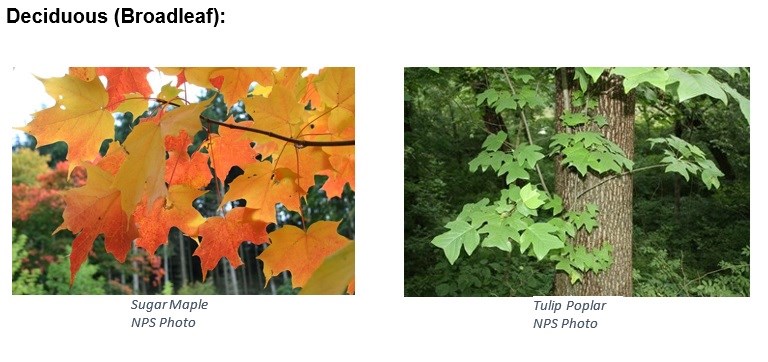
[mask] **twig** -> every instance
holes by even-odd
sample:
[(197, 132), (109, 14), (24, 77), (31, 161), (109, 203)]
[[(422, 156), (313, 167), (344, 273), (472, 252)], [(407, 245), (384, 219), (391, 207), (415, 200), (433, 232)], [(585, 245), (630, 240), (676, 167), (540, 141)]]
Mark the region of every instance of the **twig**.
[[(208, 123), (217, 124), (224, 127), (255, 133), (262, 134), (274, 138), (295, 144), (299, 148), (310, 146), (350, 146), (355, 145), (355, 140), (333, 141), (313, 141), (296, 139), (284, 136), (268, 131), (263, 130), (256, 128), (248, 127), (216, 121), (204, 116), (201, 113), (200, 119)], [(164, 103), (175, 106), (180, 107), (181, 105), (168, 101), (157, 99), (158, 103)]]
[(639, 168), (628, 171), (618, 174), (613, 175), (603, 180), (597, 184), (590, 187), (580, 193), (576, 197), (576, 199), (580, 198), (584, 194), (612, 180), (617, 178), (622, 177), (635, 172), (642, 171), (650, 169), (662, 167), (667, 166), (663, 164), (653, 165)]
[[(525, 113), (521, 107), (520, 113), (524, 124), (527, 137), (530, 145), (534, 145)], [(537, 172), (541, 183), (545, 191), (549, 194), (548, 188), (544, 180), (543, 175), (537, 162), (535, 166)], [(504, 74), (509, 87), (513, 95), (517, 95), (505, 67), (501, 67)]]

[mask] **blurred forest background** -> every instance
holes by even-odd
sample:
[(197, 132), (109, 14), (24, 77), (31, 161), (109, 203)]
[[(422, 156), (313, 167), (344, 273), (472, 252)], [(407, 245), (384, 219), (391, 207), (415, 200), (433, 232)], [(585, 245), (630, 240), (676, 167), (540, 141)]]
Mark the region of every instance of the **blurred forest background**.
[[(13, 294), (189, 294), (194, 295), (217, 294), (296, 294), (299, 290), (291, 288), (290, 273), (284, 272), (278, 277), (273, 277), (266, 285), (262, 262), (256, 258), (266, 245), (241, 244), (239, 253), (244, 265), (234, 269), (224, 257), (203, 284), (199, 258), (192, 256), (198, 244), (175, 228), (170, 230), (168, 243), (160, 247), (154, 256), (134, 246), (125, 263), (121, 264), (105, 251), (102, 235), (97, 239), (86, 264), (82, 266), (71, 289), (69, 283), (69, 254), (74, 236), (66, 230), (51, 235), (62, 222), (63, 201), (60, 192), (83, 184), (86, 176), (83, 168), (76, 168), (71, 178), (67, 181), (66, 143), (60, 142), (34, 150), (36, 142), (32, 136), (17, 137), (13, 146), (12, 169), (13, 235)], [(308, 225), (318, 220), (343, 220), (338, 233), (354, 240), (354, 193), (347, 185), (341, 198), (328, 199), (321, 187), (328, 177), (316, 175), (315, 186), (311, 188), (302, 209)], [(230, 113), (237, 120), (249, 119), (240, 102), (228, 110), (220, 94), (203, 114), (213, 120), (224, 121)], [(140, 118), (127, 113), (116, 115), (116, 140), (123, 142)], [(215, 216), (219, 202), (214, 191), (196, 200), (194, 206), (205, 217)], [(279, 226), (287, 224), (301, 227), (301, 216), (278, 205), (276, 212)], [(196, 150), (207, 136), (202, 130), (196, 136), (191, 150)], [(225, 181), (229, 183), (243, 172), (237, 167), (233, 167)], [(216, 96), (214, 91), (199, 96), (201, 100)], [(206, 189), (215, 190), (213, 179)], [(106, 151), (106, 140), (102, 147), (102, 156)], [(272, 224), (267, 231), (272, 232), (277, 226)], [(213, 124), (211, 131), (217, 132), (217, 126)]]
[[(508, 88), (502, 68), (406, 68), (404, 113), (405, 149), (405, 296), (528, 296), (552, 294), (555, 263), (539, 262), (515, 252), (507, 253), (494, 248), (479, 248), (470, 256), (463, 255), (454, 265), (449, 264), (442, 250), (430, 243), (434, 237), (446, 231), (444, 225), (455, 218), (464, 205), (498, 193), (506, 183), (492, 172), (469, 172), (468, 162), (477, 156), (487, 135), (505, 129), (513, 144), (526, 143), (520, 113), (500, 107), (494, 109), (478, 101), (478, 96), (487, 90)], [(685, 181), (681, 176), (658, 169), (634, 173), (633, 283), (635, 296), (749, 296), (749, 126), (743, 119), (737, 101), (726, 105), (709, 97), (696, 97), (681, 104), (646, 84), (636, 87), (635, 168), (659, 163), (662, 153), (651, 149), (646, 139), (674, 135), (700, 147), (725, 175), (720, 190), (709, 191), (700, 180)], [(532, 106), (534, 113), (527, 116), (535, 143), (547, 150), (554, 131), (554, 68), (515, 68), (511, 82), (525, 84), (550, 101)], [(746, 71), (733, 77), (714, 67), (710, 73), (742, 94), (749, 96), (749, 76)], [(540, 162), (547, 185), (554, 185), (554, 162)]]

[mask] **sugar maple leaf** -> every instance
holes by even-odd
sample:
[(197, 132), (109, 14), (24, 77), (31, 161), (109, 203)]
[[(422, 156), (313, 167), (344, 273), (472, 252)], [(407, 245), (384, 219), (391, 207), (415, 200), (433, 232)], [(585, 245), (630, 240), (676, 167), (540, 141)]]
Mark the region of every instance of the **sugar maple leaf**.
[(98, 77), (97, 71), (97, 67), (70, 67), (68, 73), (70, 76), (86, 81), (90, 81)]
[[(262, 130), (272, 132), (283, 136), (290, 137), (298, 135), (308, 115), (300, 101), (290, 90), (281, 85), (275, 85), (270, 93), (268, 97), (259, 96), (247, 98), (243, 100), (246, 112), (253, 118), (253, 126)], [(252, 140), (260, 144), (272, 141), (276, 141), (280, 149), (286, 141), (277, 141), (273, 138), (259, 134), (249, 134)]]
[(122, 145), (128, 155), (114, 178), (114, 185), (121, 193), (121, 205), (127, 215), (131, 215), (140, 201), (146, 195), (148, 203), (152, 204), (157, 198), (164, 197), (167, 192), (165, 181), (165, 149), (160, 127), (157, 123), (157, 119), (148, 119), (143, 121), (132, 130)]
[(221, 84), (219, 89), (224, 99), (226, 105), (231, 106), (239, 100), (244, 98), (248, 93), (251, 83), (256, 82), (261, 85), (266, 86), (272, 85), (274, 81), (274, 77), (272, 73), (274, 67), (254, 68), (248, 68), (238, 67), (236, 68), (223, 68), (213, 71), (209, 78), (214, 78), (222, 77)]
[[(219, 125), (218, 135), (211, 134), (208, 149), (211, 160), (211, 164), (217, 177), (222, 181), (226, 178), (232, 166), (242, 166), (255, 161), (257, 153), (250, 145), (251, 141), (245, 137), (243, 131), (230, 129)], [(251, 121), (237, 122), (231, 117), (224, 123), (231, 124), (236, 124), (240, 126), (248, 127), (252, 125)]]
[(301, 189), (305, 192), (315, 184), (314, 175), (331, 168), (328, 154), (324, 152), (322, 148), (313, 146), (310, 147), (298, 148), (291, 144), (286, 144), (277, 161), (276, 168), (286, 168), (292, 170), (297, 173), (298, 177), (297, 182)]
[(208, 271), (214, 269), (222, 257), (226, 257), (234, 268), (242, 265), (242, 261), (238, 253), (239, 245), (246, 240), (256, 244), (262, 244), (267, 242), (266, 223), (250, 221), (244, 218), (245, 208), (240, 207), (232, 209), (225, 217), (218, 216), (209, 218), (199, 226), (199, 235), (203, 237), (200, 245), (193, 254), (201, 259), (204, 281)]
[(201, 128), (200, 114), (208, 107), (215, 97), (209, 99), (187, 105), (182, 106), (160, 115), (160, 125), (163, 136), (172, 135), (177, 135), (183, 130), (193, 137)]
[[(101, 67), (97, 69), (97, 75), (107, 77), (107, 92), (109, 96), (108, 110), (114, 111), (126, 99), (126, 95), (133, 93), (138, 93), (142, 98), (147, 98), (151, 96), (152, 90), (147, 80), (147, 75), (151, 70), (147, 67)], [(135, 117), (139, 115), (134, 114)]]
[(351, 189), (355, 190), (355, 157), (353, 153), (348, 155), (332, 155), (328, 158), (333, 169), (317, 172), (321, 174), (329, 176), (328, 180), (324, 184), (322, 188), (326, 193), (328, 198), (339, 197), (343, 194), (344, 186), (349, 183)]
[(276, 222), (275, 204), (281, 203), (290, 210), (296, 211), (300, 210), (300, 198), (304, 193), (295, 182), (295, 175), (286, 169), (280, 169), (273, 172), (273, 165), (267, 161), (253, 163), (245, 166), (244, 173), (231, 182), (229, 189), (223, 198), (222, 205), (234, 200), (245, 199), (247, 208), (252, 210), (246, 216), (251, 219), (272, 223)]
[(355, 254), (355, 242), (349, 242), (349, 243), (326, 258), (322, 263), (312, 274), (308, 281), (302, 288), (300, 294), (305, 295), (310, 294), (343, 294), (346, 290), (348, 294), (354, 294)]
[(337, 232), (340, 221), (318, 221), (311, 225), (306, 233), (300, 228), (288, 224), (269, 234), (271, 243), (257, 258), (263, 261), (264, 265), (263, 270), (268, 282), (270, 278), (286, 270), (290, 270), (292, 277), (293, 288), (302, 287), (324, 260), (328, 256), (352, 242)]
[(315, 79), (315, 85), (322, 101), (327, 108), (328, 126), (332, 133), (340, 134), (350, 127), (354, 126), (355, 100), (355, 75), (354, 68), (323, 68)]
[(210, 67), (193, 67), (189, 68), (179, 67), (158, 67), (157, 69), (167, 75), (177, 76), (177, 87), (186, 82), (205, 88), (219, 88), (220, 84), (216, 85), (211, 83), (211, 73), (220, 68)]
[(211, 174), (208, 165), (208, 155), (200, 152), (194, 152), (190, 158), (187, 150), (192, 141), (190, 137), (183, 129), (178, 136), (165, 136), (165, 147), (168, 152), (169, 156), (166, 161), (165, 176), (165, 181), (170, 185), (175, 185), (184, 184), (196, 189), (202, 188), (209, 184), (211, 178)]
[(99, 149), (103, 140), (114, 136), (114, 119), (111, 112), (106, 108), (108, 100), (107, 92), (98, 78), (88, 82), (65, 74), (65, 77), (43, 79), (38, 78), (44, 85), (47, 93), (56, 100), (56, 105), (35, 113), (32, 122), (20, 129), (36, 137), (38, 147), (64, 140), (68, 146), (67, 160), (69, 160), (70, 171), (81, 162), (94, 160), (99, 154)]
[(181, 185), (173, 185), (169, 189), (167, 198), (157, 199), (147, 211), (147, 203), (143, 202), (138, 205), (133, 215), (139, 232), (139, 238), (136, 242), (137, 246), (144, 248), (151, 256), (159, 246), (166, 243), (170, 229), (175, 226), (187, 235), (194, 238), (198, 236), (198, 228), (205, 220), (201, 215), (192, 205), (194, 200), (205, 193), (189, 186)]
[(104, 235), (106, 250), (115, 256), (118, 261), (124, 262), (127, 254), (131, 247), (131, 243), (138, 235), (131, 219), (126, 215), (121, 206), (120, 199), (120, 191), (112, 187), (114, 175), (90, 163), (85, 165), (88, 175), (87, 182), (85, 186), (62, 192), (66, 205), (63, 215), (63, 222), (53, 233), (66, 229), (77, 235), (73, 242), (70, 258), (70, 269), (71, 275), (70, 284), (72, 284), (81, 265), (87, 258), (89, 252), (93, 246), (94, 239), (100, 234)]

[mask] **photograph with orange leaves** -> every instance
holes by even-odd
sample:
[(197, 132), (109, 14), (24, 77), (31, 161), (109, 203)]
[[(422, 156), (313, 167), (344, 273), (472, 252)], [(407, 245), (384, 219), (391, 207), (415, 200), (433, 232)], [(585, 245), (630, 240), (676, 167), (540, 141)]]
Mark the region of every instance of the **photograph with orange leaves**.
[(152, 295), (355, 294), (355, 68), (256, 67), (252, 68), (52, 67), (48, 69), (15, 68), (11, 73), (22, 89), (13, 107), (12, 176), (12, 294), (129, 294)]

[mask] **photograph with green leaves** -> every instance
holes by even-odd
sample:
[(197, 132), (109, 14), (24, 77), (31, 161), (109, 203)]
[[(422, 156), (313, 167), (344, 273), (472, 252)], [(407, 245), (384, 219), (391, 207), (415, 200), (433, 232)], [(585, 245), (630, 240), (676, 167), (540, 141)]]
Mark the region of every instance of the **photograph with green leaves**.
[(693, 297), (750, 296), (749, 171), (750, 67), (678, 67), (426, 68), (404, 69), (405, 207), (404, 296), (618, 296)]

